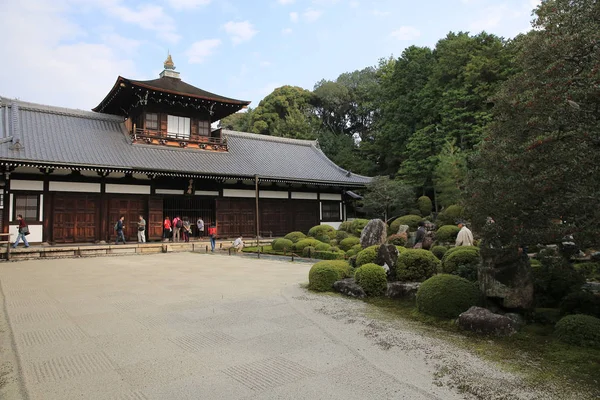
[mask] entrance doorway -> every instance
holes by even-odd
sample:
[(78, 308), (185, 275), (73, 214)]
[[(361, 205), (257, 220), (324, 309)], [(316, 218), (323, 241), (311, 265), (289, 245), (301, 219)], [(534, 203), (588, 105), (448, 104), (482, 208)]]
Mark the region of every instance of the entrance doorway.
[(215, 219), (215, 198), (196, 196), (165, 196), (163, 199), (163, 210), (164, 216), (168, 216), (172, 219), (177, 216), (183, 219), (187, 218), (189, 220), (192, 230), (192, 235), (197, 237), (198, 233), (196, 222), (201, 216), (207, 228)]

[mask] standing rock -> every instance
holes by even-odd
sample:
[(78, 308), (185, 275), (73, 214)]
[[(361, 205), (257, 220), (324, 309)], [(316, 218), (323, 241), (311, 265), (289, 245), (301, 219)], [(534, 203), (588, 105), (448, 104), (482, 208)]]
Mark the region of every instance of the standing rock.
[(362, 248), (366, 248), (370, 246), (384, 244), (387, 238), (387, 224), (380, 219), (374, 219), (370, 220), (362, 231), (360, 239), (360, 243)]
[(600, 251), (599, 251), (592, 253), (590, 256), (591, 261), (596, 262), (600, 262)]
[(473, 306), (458, 316), (458, 325), (463, 329), (479, 333), (490, 334), (498, 336), (509, 336), (516, 333), (515, 322), (510, 318), (506, 316), (495, 314), (484, 308)]
[(386, 270), (388, 277), (388, 279), (392, 278), (391, 274), (394, 274), (396, 264), (399, 254), (398, 250), (395, 245), (383, 244), (379, 247), (375, 263), (379, 265), (387, 265), (388, 267)]
[(422, 283), (416, 282), (390, 282), (386, 292), (386, 296), (392, 298), (396, 299), (401, 298), (405, 298), (414, 299), (419, 288)]
[(339, 281), (334, 282), (333, 286), (334, 290), (338, 292), (351, 297), (362, 298), (366, 297), (366, 293), (364, 292), (363, 288), (356, 283), (354, 279), (350, 278)]
[(397, 234), (402, 235), (408, 236), (409, 227), (408, 225), (399, 225), (399, 228)]

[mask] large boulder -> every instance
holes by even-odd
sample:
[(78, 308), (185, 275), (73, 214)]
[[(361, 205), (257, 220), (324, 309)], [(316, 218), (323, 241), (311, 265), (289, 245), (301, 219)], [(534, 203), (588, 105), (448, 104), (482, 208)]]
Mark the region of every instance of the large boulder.
[(458, 325), (463, 329), (479, 333), (488, 334), (498, 336), (509, 336), (516, 333), (516, 323), (510, 318), (506, 316), (492, 313), (492, 312), (484, 308), (473, 306), (466, 311), (460, 314), (458, 318)]
[(387, 287), (386, 296), (390, 298), (399, 299), (406, 298), (410, 299), (414, 299), (419, 288), (421, 284), (420, 282), (389, 282)]
[(374, 219), (369, 221), (362, 231), (360, 238), (360, 243), (363, 248), (366, 248), (375, 245), (385, 244), (387, 237), (387, 224), (380, 219)]
[(584, 284), (583, 283), (582, 290), (589, 292), (591, 292), (593, 294), (600, 295), (600, 283), (596, 282), (588, 282)]
[(362, 287), (357, 284), (354, 279), (350, 278), (334, 282), (333, 286), (334, 290), (345, 295), (352, 297), (358, 298), (362, 298), (366, 297), (366, 294)]
[(386, 244), (382, 244), (379, 248), (375, 262), (376, 264), (384, 266), (389, 279), (395, 267), (399, 255), (399, 251), (395, 245)]
[(591, 261), (596, 262), (600, 262), (600, 251), (599, 251), (592, 253), (590, 256)]
[(406, 237), (408, 235), (409, 227), (410, 229), (409, 225), (399, 225), (398, 232), (395, 234), (403, 235), (403, 233)]

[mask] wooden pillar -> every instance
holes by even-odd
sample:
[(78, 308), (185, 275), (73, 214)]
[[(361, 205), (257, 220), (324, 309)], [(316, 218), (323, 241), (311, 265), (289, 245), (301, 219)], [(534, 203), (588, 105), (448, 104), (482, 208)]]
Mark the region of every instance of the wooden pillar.
[(259, 207), (259, 189), (258, 184), (259, 180), (258, 175), (255, 175), (255, 192), (256, 212), (255, 218), (256, 224), (256, 232), (257, 244), (258, 246), (258, 242), (260, 235), (260, 228)]

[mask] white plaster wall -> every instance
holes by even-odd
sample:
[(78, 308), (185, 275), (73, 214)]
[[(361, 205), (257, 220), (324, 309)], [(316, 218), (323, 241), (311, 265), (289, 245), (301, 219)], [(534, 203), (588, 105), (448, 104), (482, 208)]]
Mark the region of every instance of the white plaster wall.
[(13, 190), (22, 190), (39, 191), (43, 191), (43, 181), (18, 180), (16, 178), (15, 180), (11, 180), (10, 185), (10, 189)]
[[(42, 242), (43, 225), (29, 225), (30, 234), (25, 237), (30, 242), (36, 243)], [(17, 237), (18, 233), (18, 225), (9, 225), (10, 241), (14, 243)]]
[(134, 194), (150, 194), (150, 186), (140, 185), (115, 184), (114, 184), (106, 184), (106, 193)]
[(321, 193), (320, 196), (320, 200), (328, 200), (341, 201), (342, 199), (341, 194), (323, 193)]
[(334, 227), (336, 230), (339, 229), (340, 226), (342, 222), (321, 222), (320, 225), (328, 225)]
[(91, 183), (71, 182), (67, 182), (49, 181), (49, 190), (57, 192), (79, 192), (96, 193), (100, 193), (101, 189), (100, 183)]
[(254, 198), (255, 196), (255, 191), (253, 190), (231, 189), (223, 189), (223, 197)]
[(164, 194), (183, 195), (184, 193), (184, 191), (182, 190), (168, 189), (156, 189), (155, 192), (157, 194)]
[(317, 200), (317, 193), (303, 192), (292, 192), (292, 196), (291, 194), (292, 199), (296, 199), (313, 200)]
[(287, 199), (288, 197), (288, 192), (286, 191), (260, 191), (259, 194), (259, 198), (281, 199)]
[(220, 192), (216, 191), (208, 191), (196, 190), (195, 193), (195, 195), (200, 196), (218, 196)]

